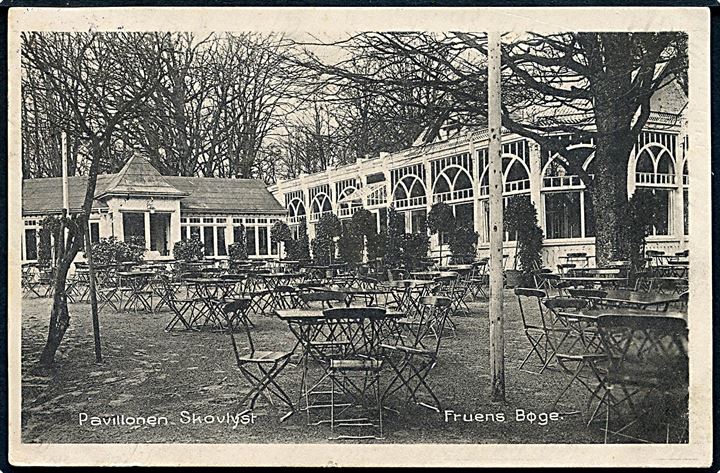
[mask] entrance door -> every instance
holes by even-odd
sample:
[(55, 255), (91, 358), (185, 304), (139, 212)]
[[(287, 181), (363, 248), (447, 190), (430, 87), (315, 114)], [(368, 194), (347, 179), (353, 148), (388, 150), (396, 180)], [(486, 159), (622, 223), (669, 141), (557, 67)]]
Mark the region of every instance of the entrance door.
[(145, 237), (145, 226), (144, 213), (134, 212), (123, 212), (123, 226), (124, 240), (127, 244), (132, 237), (138, 237), (144, 241)]
[(158, 251), (162, 257), (169, 255), (169, 242), (170, 214), (166, 213), (156, 213), (150, 215), (150, 247), (151, 251)]

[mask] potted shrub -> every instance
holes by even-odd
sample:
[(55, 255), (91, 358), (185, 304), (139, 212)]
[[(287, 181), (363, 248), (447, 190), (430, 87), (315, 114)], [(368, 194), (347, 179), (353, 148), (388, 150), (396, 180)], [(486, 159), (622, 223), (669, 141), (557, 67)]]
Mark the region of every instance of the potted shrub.
[[(431, 234), (437, 234), (440, 253), (440, 264), (442, 265), (443, 234), (444, 235), (450, 234), (452, 236), (454, 232), (456, 224), (456, 220), (452, 208), (447, 204), (443, 202), (440, 202), (433, 205), (427, 217), (427, 224)], [(456, 254), (453, 249), (453, 254)]]
[(516, 236), (516, 251), (512, 270), (505, 270), (507, 287), (531, 286), (533, 282), (532, 272), (541, 268), (542, 264), (542, 249), (543, 233), (537, 222), (537, 211), (534, 205), (528, 198), (521, 196), (513, 196), (509, 200), (504, 212), (505, 230)]
[(198, 236), (193, 236), (189, 239), (184, 239), (175, 243), (173, 249), (173, 257), (180, 262), (185, 264), (198, 261), (204, 259), (204, 247)]
[(388, 210), (388, 221), (385, 240), (383, 260), (390, 279), (392, 279), (390, 271), (399, 269), (402, 264), (403, 256), (402, 252), (403, 250), (402, 239), (404, 238), (405, 230), (404, 221), (401, 215), (391, 206)]
[(285, 250), (285, 243), (292, 239), (292, 235), (290, 229), (286, 223), (282, 221), (276, 221), (271, 228), (271, 240), (278, 243), (279, 247), (278, 253), (281, 260), (284, 248)]
[(338, 218), (333, 213), (329, 213), (322, 216), (316, 225), (316, 236), (311, 243), (313, 255), (313, 259), (317, 264), (324, 265), (332, 264), (336, 244), (335, 239), (341, 235), (341, 224)]
[(297, 251), (297, 255), (294, 259), (302, 262), (305, 261), (310, 261), (310, 248), (309, 239), (307, 231), (307, 222), (305, 218), (302, 218), (298, 227)]
[(449, 244), (452, 255), (452, 262), (460, 264), (469, 263), (468, 259), (473, 260), (476, 253), (477, 243), (479, 237), (479, 233), (475, 231), (471, 226), (465, 225), (460, 225), (455, 227), (449, 238)]
[[(130, 237), (127, 242), (119, 240), (115, 237), (109, 238), (102, 238), (97, 242), (93, 243), (91, 247), (94, 263), (98, 265), (102, 265), (131, 262), (139, 262), (143, 260), (145, 250), (144, 239), (139, 237)], [(86, 254), (83, 255), (87, 258)]]

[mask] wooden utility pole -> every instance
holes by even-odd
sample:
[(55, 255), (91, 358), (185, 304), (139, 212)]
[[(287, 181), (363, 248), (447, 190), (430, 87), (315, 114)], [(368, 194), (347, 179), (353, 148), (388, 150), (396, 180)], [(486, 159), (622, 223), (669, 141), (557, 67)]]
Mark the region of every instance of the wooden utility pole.
[(503, 315), (503, 241), (504, 230), (502, 194), (503, 190), (501, 144), (501, 41), (499, 32), (489, 32), (488, 37), (488, 116), (489, 138), (489, 191), (490, 237), (489, 282), (490, 287), (489, 308), (491, 385), (493, 401), (505, 401), (505, 387)]

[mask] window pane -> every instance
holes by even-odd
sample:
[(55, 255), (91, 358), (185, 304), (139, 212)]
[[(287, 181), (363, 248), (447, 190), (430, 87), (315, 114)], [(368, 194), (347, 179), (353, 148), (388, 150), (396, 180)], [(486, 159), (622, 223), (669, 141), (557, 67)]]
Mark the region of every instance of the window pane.
[(670, 200), (670, 191), (663, 189), (655, 189), (654, 192), (658, 207), (657, 209), (658, 223), (655, 227), (655, 235), (668, 235), (669, 233)]
[(91, 237), (91, 242), (96, 243), (94, 242), (99, 242), (100, 237), (99, 236), (99, 223), (90, 223)]
[(472, 203), (463, 204), (455, 205), (455, 214), (458, 227), (459, 226), (466, 226), (475, 229), (474, 220), (474, 208)]
[(548, 239), (576, 238), (580, 238), (580, 195), (579, 191), (571, 192), (545, 193), (546, 234)]
[(250, 227), (246, 227), (246, 235), (247, 247), (248, 255), (257, 255), (256, 246), (256, 227), (252, 226), (248, 226)]
[(589, 192), (584, 192), (584, 208), (585, 230), (585, 237), (595, 237), (595, 220), (594, 209), (591, 197)]
[(426, 210), (416, 210), (411, 212), (411, 233), (421, 233), (426, 230)]
[(387, 228), (387, 209), (385, 208), (380, 208), (379, 211), (379, 227), (378, 229), (379, 233), (384, 232)]
[[(504, 232), (504, 241), (516, 241), (517, 237), (516, 233), (511, 234), (508, 232)], [(529, 194), (525, 194), (527, 195), (513, 196), (511, 198), (518, 199), (523, 199), (529, 202), (532, 200)], [(505, 214), (510, 197), (503, 197), (503, 216)], [(488, 235), (490, 226), (489, 221), (489, 212), (488, 215)], [(488, 213), (489, 211), (489, 205), (488, 207)]]
[(124, 241), (128, 242), (131, 237), (137, 237), (144, 240), (145, 236), (145, 219), (143, 213), (135, 213), (123, 212), (123, 225)]
[(198, 227), (190, 227), (190, 238), (197, 237), (195, 238), (200, 239), (200, 228)]
[(233, 227), (233, 232), (234, 240), (235, 242), (239, 242), (242, 240), (243, 236), (243, 227), (238, 226), (234, 226), (236, 227)]
[(268, 255), (268, 232), (269, 228), (265, 227), (259, 227), (258, 229), (259, 255)]
[(30, 260), (37, 260), (37, 248), (36, 229), (25, 229), (25, 246), (26, 252), (25, 259)]
[(217, 242), (218, 252), (218, 256), (227, 256), (227, 251), (225, 239), (225, 227), (216, 227)]
[(205, 256), (214, 256), (214, 227), (203, 227)]

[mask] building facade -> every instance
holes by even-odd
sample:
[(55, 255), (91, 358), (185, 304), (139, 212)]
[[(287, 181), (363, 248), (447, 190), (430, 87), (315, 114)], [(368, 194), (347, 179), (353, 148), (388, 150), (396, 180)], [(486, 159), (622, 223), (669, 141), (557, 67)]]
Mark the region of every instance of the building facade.
[[(486, 130), (467, 134), (371, 159), (360, 159), (355, 163), (277, 183), (269, 189), (287, 209), (289, 226), (296, 232), (299, 221), (307, 217), (310, 238), (314, 237), (314, 225), (324, 213), (334, 212), (341, 220), (350, 218), (359, 208), (366, 208), (375, 214), (378, 231), (385, 225), (388, 207), (392, 206), (404, 216), (406, 233), (421, 231), (421, 220), (438, 201), (451, 205), (458, 220), (472, 225), (479, 234), (478, 251), (480, 255), (489, 251), (488, 160), (488, 138)], [(535, 205), (544, 237), (544, 265), (555, 267), (563, 254), (580, 251), (594, 256), (594, 230), (591, 201), (579, 176), (568, 174), (560, 162), (561, 158), (528, 139), (514, 134), (503, 134), (502, 142), (503, 195), (505, 202), (512, 196), (525, 196)], [(657, 198), (660, 220), (648, 240), (648, 247), (671, 252), (687, 249), (688, 240), (689, 152), (682, 113), (686, 99), (680, 90), (674, 89), (653, 98), (653, 112), (638, 139), (629, 161), (627, 187), (630, 196), (637, 192), (652, 192)], [(593, 175), (594, 143), (590, 141), (576, 146), (589, 148), (584, 170)], [(515, 247), (510, 235), (506, 235), (505, 252), (512, 258)], [(441, 243), (435, 235), (431, 239), (431, 253), (439, 254)], [(443, 254), (448, 254), (448, 248), (443, 247)]]
[[(223, 258), (228, 256), (228, 246), (240, 238), (242, 225), (245, 229), (249, 258), (279, 258), (278, 245), (270, 239), (270, 228), (277, 221), (285, 219), (286, 211), (268, 191), (261, 180), (162, 176), (144, 157), (131, 157), (119, 173), (98, 176), (90, 222), (91, 240), (112, 237), (126, 241), (132, 237), (141, 237), (146, 244), (145, 259), (172, 259), (173, 243), (196, 235), (203, 243), (208, 258)], [(23, 213), (24, 229), (21, 254), (24, 262), (35, 261), (38, 255), (39, 233), (43, 218), (48, 215), (60, 215), (62, 211), (62, 178), (44, 178), (23, 180)], [(69, 204), (72, 213), (80, 210), (87, 186), (87, 178), (83, 176), (69, 177)]]

